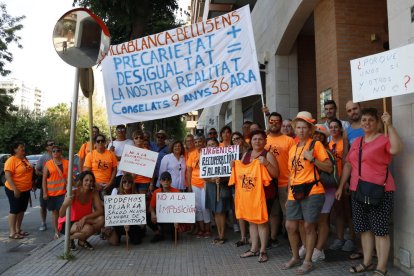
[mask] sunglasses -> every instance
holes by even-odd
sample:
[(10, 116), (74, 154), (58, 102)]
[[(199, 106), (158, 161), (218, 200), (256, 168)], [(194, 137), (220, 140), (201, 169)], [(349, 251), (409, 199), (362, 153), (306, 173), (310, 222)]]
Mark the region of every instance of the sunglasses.
[(124, 132), (127, 130), (124, 128), (117, 128), (119, 129), (115, 129), (120, 132)]
[(278, 120), (269, 120), (270, 125), (271, 124), (275, 123), (279, 123), (282, 121)]
[(217, 132), (210, 132), (207, 134), (212, 135), (217, 135)]
[(105, 140), (104, 140), (98, 139), (100, 140), (96, 140), (96, 143), (105, 143)]
[(58, 153), (62, 151), (61, 149), (55, 149), (51, 151), (54, 153)]
[(233, 142), (236, 141), (241, 140), (241, 137), (234, 137), (232, 140)]
[(54, 143), (48, 143), (47, 146), (54, 146), (56, 144)]

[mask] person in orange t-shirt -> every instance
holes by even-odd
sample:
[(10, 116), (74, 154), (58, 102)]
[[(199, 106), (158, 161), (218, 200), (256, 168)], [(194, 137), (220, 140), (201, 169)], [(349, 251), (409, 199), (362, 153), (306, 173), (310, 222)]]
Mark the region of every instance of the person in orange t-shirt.
[[(96, 139), (96, 149), (89, 153), (86, 157), (84, 166), (84, 170), (91, 170), (96, 178), (95, 186), (97, 191), (104, 192), (110, 194), (111, 190), (110, 189), (114, 182), (117, 170), (118, 162), (115, 155), (112, 151), (106, 149), (105, 145), (106, 141), (105, 136), (99, 134)], [(105, 195), (101, 193), (101, 196)]]
[(231, 139), (232, 129), (228, 126), (224, 126), (220, 131), (220, 140), (219, 147), (223, 147), (230, 146), (231, 144)]
[(270, 231), (271, 230), (269, 244), (271, 246), (277, 246), (278, 244), (277, 238), (280, 221), (285, 221), (286, 214), (285, 203), (286, 205), (288, 191), (287, 190), (289, 173), (288, 166), (289, 151), (294, 144), (294, 139), (281, 133), (282, 115), (276, 112), (269, 113), (268, 122), (268, 134), (265, 149), (272, 153), (276, 159), (279, 167), (279, 176), (277, 179), (278, 193), (269, 215)]
[(210, 211), (205, 208), (205, 193), (204, 180), (200, 178), (200, 167), (199, 163), (200, 159), (200, 153), (202, 148), (205, 147), (205, 137), (202, 135), (196, 135), (194, 139), (196, 150), (191, 153), (188, 158), (186, 162), (186, 176), (188, 187), (188, 192), (194, 192), (195, 196), (196, 220), (196, 225), (198, 228), (197, 237), (204, 237), (208, 238), (211, 236), (210, 225)]
[[(148, 177), (136, 174), (132, 174), (134, 178), (134, 182), (137, 190), (139, 194), (147, 194), (148, 190), (152, 190), (154, 189), (154, 185), (151, 177)], [(149, 150), (149, 149), (145, 147), (144, 142), (145, 142), (145, 138), (144, 134), (141, 130), (137, 130), (132, 133), (133, 140), (134, 144), (136, 147)]]
[(10, 210), (8, 215), (9, 231), (9, 239), (21, 239), (30, 234), (21, 230), (24, 214), (27, 209), (28, 204), (32, 187), (33, 168), (25, 157), (25, 145), (21, 142), (16, 142), (11, 146), (11, 150), (10, 154), (13, 155), (7, 159), (4, 168), (6, 180), (5, 187), (5, 191), (9, 201)]
[(242, 162), (246, 165), (260, 162), (260, 168), (251, 168), (249, 173), (249, 167), (245, 168), (241, 165), (237, 166), (241, 161), (235, 162), (236, 166), (232, 169), (232, 176), (236, 175), (237, 179), (230, 179), (229, 184), (234, 184), (237, 180), (242, 182), (236, 183), (235, 195), (236, 217), (242, 219), (249, 221), (249, 230), (252, 243), (251, 248), (239, 257), (243, 258), (259, 256), (259, 262), (266, 262), (268, 259), (266, 248), (269, 234), (268, 217), (269, 212), (274, 199), (267, 199), (263, 185), (268, 186), (271, 179), (279, 177), (279, 169), (276, 160), (273, 155), (264, 149), (266, 142), (266, 133), (262, 130), (256, 130), (251, 133), (251, 142), (252, 150), (244, 154), (242, 158)]
[[(289, 177), (288, 200), (286, 204), (286, 228), (288, 233), (292, 254), (291, 259), (283, 265), (282, 269), (290, 269), (300, 263), (299, 252), (300, 239), (299, 230), (299, 222), (303, 219), (306, 235), (305, 243), (306, 251), (305, 258), (302, 264), (297, 270), (297, 274), (305, 274), (314, 268), (311, 260), (316, 241), (316, 226), (324, 201), (324, 189), (322, 183), (318, 182), (318, 174), (314, 167), (317, 166), (320, 170), (328, 172), (332, 171), (332, 165), (324, 147), (319, 141), (316, 142), (312, 151), (308, 150), (312, 140), (311, 138), (314, 128), (314, 120), (309, 112), (305, 111), (301, 111), (293, 121), (293, 125), (296, 134), (299, 139), (299, 143), (291, 148), (289, 155), (289, 163), (288, 165), (290, 173)], [(309, 195), (300, 200), (295, 199), (292, 192), (292, 187), (306, 183), (312, 186)]]
[[(79, 161), (79, 171), (83, 171), (83, 168), (86, 156), (90, 151), (90, 142), (88, 141), (83, 144), (82, 145), (78, 153)], [(98, 127), (94, 126), (93, 125), (92, 132), (92, 143), (93, 150), (95, 147), (95, 141), (98, 134), (99, 136), (100, 131)]]

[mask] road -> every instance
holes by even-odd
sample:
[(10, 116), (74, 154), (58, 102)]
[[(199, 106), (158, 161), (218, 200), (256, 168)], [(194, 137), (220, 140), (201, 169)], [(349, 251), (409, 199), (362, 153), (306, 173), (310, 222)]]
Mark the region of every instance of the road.
[(26, 239), (16, 240), (9, 239), (8, 223), (7, 219), (9, 210), (9, 203), (4, 190), (4, 186), (0, 186), (0, 275), (7, 269), (20, 262), (28, 256), (29, 256), (31, 251), (35, 250), (44, 246), (53, 239), (53, 232), (50, 221), (51, 217), (50, 213), (48, 214), (47, 221), (48, 228), (46, 232), (41, 232), (37, 229), (40, 227), (40, 220), (39, 191), (36, 192), (37, 199), (34, 198), (34, 193), (31, 193), (33, 206), (28, 208), (23, 221), (22, 229), (30, 233), (30, 234)]

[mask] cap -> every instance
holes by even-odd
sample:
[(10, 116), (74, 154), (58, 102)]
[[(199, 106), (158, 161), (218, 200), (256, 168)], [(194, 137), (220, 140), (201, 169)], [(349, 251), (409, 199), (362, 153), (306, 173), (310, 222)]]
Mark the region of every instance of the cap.
[(330, 137), (330, 133), (327, 129), (325, 125), (321, 124), (316, 124), (315, 127), (315, 132), (318, 132), (323, 134), (327, 137), (326, 138)]
[(164, 130), (160, 130), (155, 134), (159, 135), (160, 134), (166, 136), (167, 136), (166, 132)]
[(306, 111), (300, 111), (294, 119), (293, 121), (295, 122), (296, 121), (299, 119), (306, 121), (306, 122), (312, 124), (312, 126), (315, 122), (315, 119), (312, 118), (312, 114), (310, 112)]
[(160, 180), (172, 180), (171, 175), (168, 171), (163, 172), (160, 176)]

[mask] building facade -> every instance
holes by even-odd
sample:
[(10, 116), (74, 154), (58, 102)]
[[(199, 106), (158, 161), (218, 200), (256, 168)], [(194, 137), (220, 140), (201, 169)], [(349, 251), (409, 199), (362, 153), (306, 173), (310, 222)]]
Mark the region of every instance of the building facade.
[(17, 90), (13, 95), (14, 100), (13, 101), (13, 105), (17, 106), (20, 109), (25, 109), (35, 113), (36, 116), (40, 116), (44, 109), (44, 99), (42, 91), (39, 88), (31, 86), (24, 81), (13, 78), (12, 79), (0, 81), (0, 88), (7, 90)]
[[(252, 1), (234, 0), (202, 1), (192, 0), (192, 23), (214, 17), (245, 5), (250, 5), (253, 29), (260, 69), (265, 102), (271, 111), (277, 111), (285, 118), (294, 118), (298, 111), (308, 110), (320, 121), (324, 121), (323, 100), (334, 99), (338, 106), (339, 118), (346, 120), (345, 103), (352, 98), (352, 89), (350, 60), (400, 47), (414, 42), (414, 2), (407, 0), (301, 0), (270, 0)], [(403, 140), (405, 150), (394, 159), (393, 171), (397, 185), (393, 226), (393, 255), (395, 265), (410, 274), (414, 274), (412, 266), (414, 259), (414, 223), (411, 218), (414, 212), (414, 187), (411, 182), (414, 177), (414, 172), (410, 167), (414, 162), (414, 94), (387, 98), (387, 109), (393, 116), (393, 121)], [(219, 129), (225, 125), (230, 125), (235, 130), (241, 130), (241, 125), (244, 120), (263, 122), (263, 116), (260, 110), (261, 102), (260, 97), (249, 97), (204, 109), (200, 116), (199, 124)], [(381, 113), (383, 109), (382, 100), (361, 102), (362, 107), (376, 107)]]

